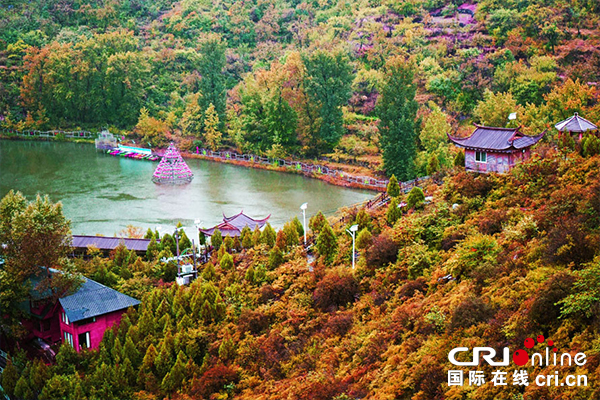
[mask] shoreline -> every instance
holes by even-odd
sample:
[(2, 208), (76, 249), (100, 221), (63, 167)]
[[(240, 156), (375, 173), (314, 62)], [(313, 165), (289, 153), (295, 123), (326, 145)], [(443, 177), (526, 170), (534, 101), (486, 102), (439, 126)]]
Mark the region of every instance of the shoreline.
[[(277, 166), (270, 164), (253, 161), (243, 160), (237, 160), (219, 157), (213, 157), (182, 150), (181, 154), (184, 159), (199, 159), (221, 163), (235, 165), (247, 168), (259, 169), (277, 172), (290, 173), (303, 176), (308, 178), (317, 179), (336, 186), (357, 189), (367, 190), (379, 193), (386, 191), (386, 187), (376, 187), (355, 182), (351, 182), (328, 175), (324, 173), (319, 173), (314, 171), (310, 172), (302, 170), (289, 166)], [(369, 179), (376, 180), (375, 178), (369, 177)], [(294, 160), (293, 162), (302, 162)]]
[[(322, 167), (332, 169), (325, 163), (317, 165), (305, 163), (299, 160), (293, 160), (290, 162), (304, 164), (314, 166), (313, 171), (307, 171), (289, 166), (281, 166), (257, 161), (241, 160), (224, 157), (217, 157), (200, 154), (189, 151), (179, 151), (184, 159), (201, 159), (216, 162), (241, 166), (242, 167), (267, 170), (277, 172), (298, 174), (308, 178), (317, 179), (336, 186), (356, 189), (367, 190), (378, 193), (386, 191), (387, 185), (376, 186), (371, 184), (364, 184), (360, 183), (359, 178), (374, 182), (380, 181), (372, 176), (367, 177), (363, 176), (359, 177), (344, 172), (341, 177), (332, 176), (325, 173), (320, 173)], [(94, 140), (85, 138), (65, 138), (30, 136), (9, 136), (0, 134), (0, 139), (22, 141), (50, 141), (94, 144)], [(161, 156), (165, 149), (160, 148), (156, 152), (153, 148), (153, 153)], [(351, 177), (357, 180), (355, 181), (343, 180), (344, 174), (347, 178)], [(238, 154), (230, 151), (222, 151), (223, 154)], [(348, 163), (343, 166), (351, 167)]]

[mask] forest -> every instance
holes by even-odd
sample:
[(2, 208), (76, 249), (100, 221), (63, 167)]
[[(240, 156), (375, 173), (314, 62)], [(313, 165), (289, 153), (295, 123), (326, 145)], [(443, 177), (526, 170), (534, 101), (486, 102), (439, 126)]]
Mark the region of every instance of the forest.
[[(84, 258), (68, 258), (70, 226), (59, 204), (42, 195), (32, 200), (12, 191), (0, 201), (0, 318), (0, 333), (10, 345), (8, 363), (0, 377), (0, 384), (10, 400), (99, 399), (263, 399), (355, 400), (428, 399), (568, 400), (600, 398), (598, 375), (600, 364), (600, 138), (587, 132), (582, 141), (552, 129), (555, 123), (577, 113), (594, 122), (599, 121), (600, 46), (598, 32), (600, 4), (594, 0), (488, 0), (461, 2), (445, 0), (274, 1), (136, 0), (4, 0), (0, 5), (0, 121), (2, 129), (108, 129), (140, 144), (158, 148), (173, 140), (182, 148), (199, 146), (309, 159), (324, 157), (342, 163), (362, 163), (390, 178), (389, 203), (379, 208), (347, 207), (328, 219), (320, 213), (310, 218), (308, 235), (314, 244), (310, 269), (302, 240), (304, 228), (296, 218), (279, 229), (245, 230), (239, 239), (213, 237), (214, 251), (191, 286), (175, 285), (176, 264), (162, 261), (177, 252), (173, 237), (148, 230), (149, 251), (141, 257), (121, 246), (106, 257), (92, 247)], [(54, 297), (74, 291), (83, 275), (142, 301), (138, 308), (129, 310), (118, 326), (106, 332), (98, 350), (78, 352), (68, 345), (61, 345), (54, 364), (30, 359), (18, 343), (23, 336), (21, 302), (28, 297), (28, 276), (40, 266), (56, 268), (64, 273), (50, 284)], [(588, 362), (582, 367), (522, 366), (530, 374), (587, 374), (588, 386), (447, 386), (448, 351), (460, 346), (521, 347), (527, 337), (551, 337), (560, 353), (586, 353)], [(525, 134), (548, 131), (530, 159), (504, 175), (466, 173), (459, 151), (449, 145), (446, 134), (468, 135), (474, 123), (497, 126), (521, 126)], [(402, 194), (396, 182), (427, 174), (435, 177), (422, 187)], [(352, 240), (345, 230), (357, 223), (357, 268), (351, 270)], [(494, 367), (481, 365), (487, 375)]]
[[(406, 180), (450, 167), (456, 151), (448, 146), (445, 133), (468, 134), (471, 122), (500, 126), (521, 124), (525, 133), (536, 134), (576, 112), (595, 122), (599, 119), (597, 85), (600, 68), (597, 28), (599, 5), (593, 0), (539, 0), (533, 1), (487, 0), (465, 3), (445, 0), (345, 1), (182, 1), (112, 0), (85, 2), (78, 0), (5, 0), (0, 7), (0, 122), (5, 129), (110, 129), (148, 147), (164, 146), (174, 139), (183, 149), (198, 146), (214, 149), (227, 148), (279, 157), (316, 158), (365, 165), (373, 171)], [(508, 115), (516, 111), (518, 119), (509, 121)], [(544, 140), (552, 142), (556, 135), (548, 134)]]

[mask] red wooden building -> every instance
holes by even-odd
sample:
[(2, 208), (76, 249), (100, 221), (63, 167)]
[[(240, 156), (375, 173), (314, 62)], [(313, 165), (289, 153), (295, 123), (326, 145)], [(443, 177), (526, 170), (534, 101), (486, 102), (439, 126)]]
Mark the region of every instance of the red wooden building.
[[(123, 313), (129, 308), (141, 304), (138, 300), (86, 278), (76, 292), (70, 295), (62, 297), (53, 302), (48, 291), (39, 292), (36, 289), (41, 279), (35, 278), (32, 282), (31, 300), (23, 303), (23, 307), (29, 316), (23, 323), (24, 327), (29, 330), (29, 338), (39, 338), (48, 343), (52, 344), (60, 341), (68, 343), (78, 351), (87, 348), (97, 348), (106, 330), (120, 322)], [(51, 274), (60, 273), (56, 270), (50, 270)]]
[(538, 142), (544, 135), (545, 131), (536, 136), (528, 136), (521, 133), (519, 128), (510, 128), (490, 127), (475, 125), (477, 129), (469, 136), (464, 138), (454, 137), (448, 134), (448, 138), (457, 146), (465, 149), (465, 166), (466, 170), (478, 172), (494, 172), (503, 173), (509, 171), (516, 163), (530, 158), (530, 148)]

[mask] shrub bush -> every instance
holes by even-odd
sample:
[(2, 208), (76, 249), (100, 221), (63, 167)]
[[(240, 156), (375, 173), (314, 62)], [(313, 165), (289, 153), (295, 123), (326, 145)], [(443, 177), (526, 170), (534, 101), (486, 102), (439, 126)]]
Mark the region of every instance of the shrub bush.
[(260, 334), (268, 328), (270, 322), (270, 318), (262, 312), (248, 309), (241, 310), (241, 313), (238, 322), (238, 326), (241, 332), (245, 332), (248, 331), (255, 335)]
[(214, 393), (217, 393), (224, 389), (225, 385), (232, 383), (239, 383), (239, 376), (232, 368), (222, 365), (217, 365), (207, 370), (200, 378), (193, 381), (191, 391), (193, 396), (197, 397), (208, 398)]
[(413, 296), (418, 291), (424, 294), (427, 292), (428, 285), (427, 285), (426, 281), (422, 276), (414, 280), (406, 282), (398, 291), (398, 297), (401, 298), (407, 297), (409, 298)]
[(485, 235), (492, 235), (501, 232), (503, 227), (503, 223), (507, 220), (507, 212), (503, 209), (498, 210), (489, 210), (483, 215), (479, 217), (478, 226), (480, 232)]
[(375, 238), (372, 245), (366, 250), (366, 262), (369, 267), (376, 268), (384, 266), (390, 263), (396, 263), (398, 252), (398, 246), (387, 233), (382, 233)]
[(407, 206), (412, 209), (413, 208), (421, 208), (424, 204), (425, 197), (423, 191), (420, 187), (413, 187), (410, 192), (407, 198)]
[(462, 302), (453, 312), (450, 325), (450, 330), (455, 330), (461, 328), (467, 328), (478, 323), (487, 321), (493, 314), (493, 310), (491, 306), (478, 297), (469, 297)]
[(541, 329), (545, 331), (549, 330), (552, 326), (560, 324), (560, 304), (557, 304), (571, 293), (573, 285), (576, 280), (574, 276), (564, 272), (559, 272), (551, 277), (542, 287), (537, 293), (529, 309), (529, 319), (536, 329)]
[(333, 271), (325, 275), (318, 283), (313, 295), (314, 300), (317, 307), (324, 311), (331, 311), (344, 306), (355, 301), (355, 297), (359, 295), (359, 287), (354, 277), (346, 273), (340, 273)]
[(349, 312), (339, 312), (335, 314), (330, 316), (327, 322), (324, 327), (324, 331), (328, 336), (335, 335), (339, 336), (343, 336), (349, 331), (352, 326), (354, 317), (352, 312), (348, 311)]

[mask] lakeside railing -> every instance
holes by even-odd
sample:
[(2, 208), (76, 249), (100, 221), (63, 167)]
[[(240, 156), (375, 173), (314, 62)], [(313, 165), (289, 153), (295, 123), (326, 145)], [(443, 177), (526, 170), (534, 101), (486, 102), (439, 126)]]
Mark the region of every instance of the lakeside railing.
[[(372, 177), (352, 175), (340, 170), (331, 168), (324, 165), (307, 163), (303, 162), (263, 156), (259, 156), (252, 154), (241, 154), (231, 151), (214, 151), (197, 147), (195, 153), (204, 157), (228, 161), (238, 161), (283, 167), (300, 172), (312, 174), (313, 173), (327, 175), (344, 181), (353, 184), (379, 189), (386, 189), (390, 180), (384, 179), (380, 180)], [(401, 190), (407, 191), (429, 179), (429, 177), (423, 177), (405, 182), (400, 182)]]
[(98, 137), (98, 133), (93, 133), (89, 131), (80, 130), (76, 131), (72, 131), (52, 130), (49, 131), (31, 130), (20, 131), (18, 130), (2, 128), (0, 132), (8, 136), (30, 137), (47, 138), (53, 138), (62, 136), (66, 138), (79, 138), (90, 139)]

